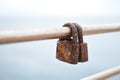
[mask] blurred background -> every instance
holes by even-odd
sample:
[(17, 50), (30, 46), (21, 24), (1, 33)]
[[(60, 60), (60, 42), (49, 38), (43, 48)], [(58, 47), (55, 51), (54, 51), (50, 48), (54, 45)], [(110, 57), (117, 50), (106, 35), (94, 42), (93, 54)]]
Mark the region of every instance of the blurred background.
[[(84, 41), (88, 43), (89, 51), (89, 61), (85, 63), (80, 63), (76, 65), (73, 65), (62, 62), (57, 60), (56, 57), (56, 47), (57, 39), (47, 40), (41, 41), (37, 41), (18, 43), (2, 45), (0, 45), (0, 80), (69, 80), (79, 80), (85, 77), (87, 77), (108, 69), (115, 67), (120, 65), (120, 32), (113, 32), (115, 33), (110, 33), (94, 35), (86, 36), (84, 37)], [(13, 30), (32, 29), (36, 28), (40, 29), (43, 28), (58, 27), (63, 25), (64, 23), (69, 22), (74, 22), (78, 23), (82, 25), (107, 24), (116, 23), (120, 23), (120, 1), (118, 0), (0, 0), (0, 30)], [(114, 77), (109, 79), (110, 80), (120, 80), (120, 75), (118, 75)]]

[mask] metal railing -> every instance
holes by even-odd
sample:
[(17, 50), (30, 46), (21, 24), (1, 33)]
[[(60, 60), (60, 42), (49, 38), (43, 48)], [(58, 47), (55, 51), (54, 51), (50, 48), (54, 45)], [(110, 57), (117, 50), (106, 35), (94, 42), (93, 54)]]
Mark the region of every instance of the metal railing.
[(120, 66), (113, 68), (99, 73), (91, 76), (90, 77), (86, 77), (86, 78), (80, 80), (107, 80), (107, 79), (119, 74), (120, 74)]
[[(55, 28), (44, 29), (40, 29), (24, 30), (14, 30), (4, 31), (0, 31), (0, 44), (12, 43), (17, 42), (33, 41), (38, 40), (53, 39), (69, 35), (70, 33), (70, 29), (67, 27), (53, 27)], [(83, 35), (91, 35), (103, 33), (113, 32), (120, 31), (120, 24), (110, 24), (106, 25), (85, 25), (87, 26), (83, 25), (82, 28), (83, 26)]]
[[(67, 27), (53, 27), (55, 28), (44, 29), (40, 29), (24, 30), (16, 30), (4, 31), (0, 31), (0, 44), (1, 44), (13, 43), (18, 42), (33, 41), (38, 40), (53, 39), (66, 36), (70, 34), (70, 29)], [(84, 36), (89, 35), (93, 35), (102, 33), (115, 32), (120, 31), (120, 24), (109, 24), (105, 25), (86, 25), (86, 26), (84, 25), (82, 26), (83, 30), (83, 34)], [(97, 74), (83, 79), (81, 80), (104, 80), (115, 75), (120, 74), (120, 66), (103, 72)]]

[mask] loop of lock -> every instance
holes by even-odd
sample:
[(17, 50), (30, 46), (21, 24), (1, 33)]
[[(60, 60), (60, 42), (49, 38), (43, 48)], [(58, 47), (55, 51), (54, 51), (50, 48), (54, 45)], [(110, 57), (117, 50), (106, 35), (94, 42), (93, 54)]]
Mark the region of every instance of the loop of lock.
[(88, 56), (87, 43), (84, 43), (83, 40), (82, 30), (81, 26), (76, 23), (65, 23), (67, 24), (63, 25), (63, 27), (69, 27), (71, 31), (71, 34), (68, 36), (60, 38), (59, 39), (57, 43), (57, 47), (56, 58), (60, 60), (61, 61), (62, 61), (72, 64), (77, 64), (79, 62), (84, 62), (88, 61)]

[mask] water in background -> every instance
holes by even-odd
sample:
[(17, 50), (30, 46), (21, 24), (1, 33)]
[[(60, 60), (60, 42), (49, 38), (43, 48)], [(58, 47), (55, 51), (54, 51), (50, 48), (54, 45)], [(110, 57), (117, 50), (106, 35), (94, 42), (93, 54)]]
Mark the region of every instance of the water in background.
[[(57, 60), (56, 57), (56, 45), (57, 39), (52, 40), (36, 41), (29, 42), (19, 43), (4, 45), (0, 45), (0, 80), (79, 80), (82, 78), (92, 75), (110, 68), (112, 68), (120, 65), (120, 32), (114, 32), (116, 33), (111, 33), (95, 35), (87, 36), (84, 37), (84, 41), (88, 43), (89, 51), (89, 61), (85, 63), (80, 63), (76, 65), (73, 65), (62, 62)], [(64, 23), (69, 22), (76, 22), (83, 25), (86, 24), (103, 24), (120, 22), (119, 18), (71, 18), (65, 17), (67, 18), (48, 18), (42, 17), (40, 18), (0, 18), (0, 30), (14, 30), (18, 29), (18, 30), (22, 29), (43, 28), (62, 26)], [(117, 76), (110, 79), (111, 80), (120, 80), (120, 75)]]

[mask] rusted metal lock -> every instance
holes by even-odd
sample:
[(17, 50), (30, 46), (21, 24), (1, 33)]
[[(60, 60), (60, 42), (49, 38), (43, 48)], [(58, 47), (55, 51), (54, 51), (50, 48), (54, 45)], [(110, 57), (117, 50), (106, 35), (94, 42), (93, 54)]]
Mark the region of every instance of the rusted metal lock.
[(72, 64), (77, 64), (78, 63), (79, 51), (79, 45), (77, 41), (78, 39), (78, 31), (75, 26), (75, 25), (71, 23), (68, 23), (66, 24), (62, 27), (68, 26), (71, 30), (71, 36), (66, 37), (62, 38), (59, 39), (57, 43), (57, 51), (56, 54), (57, 52), (56, 58), (62, 61)]
[(79, 52), (79, 57), (78, 61), (80, 62), (84, 62), (88, 61), (88, 52), (87, 43), (83, 42), (83, 39), (82, 28), (79, 24), (75, 23), (73, 23), (77, 29), (79, 34), (78, 33), (79, 41), (79, 49), (80, 47)]

